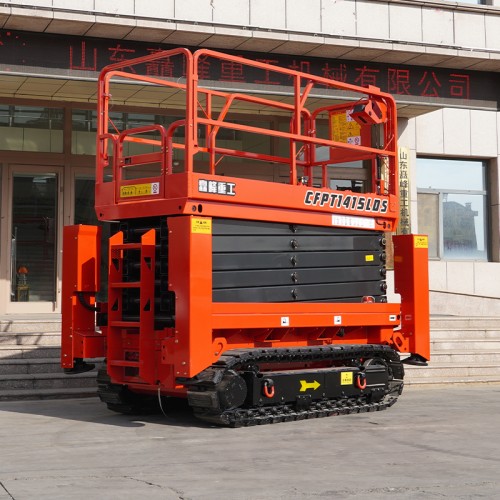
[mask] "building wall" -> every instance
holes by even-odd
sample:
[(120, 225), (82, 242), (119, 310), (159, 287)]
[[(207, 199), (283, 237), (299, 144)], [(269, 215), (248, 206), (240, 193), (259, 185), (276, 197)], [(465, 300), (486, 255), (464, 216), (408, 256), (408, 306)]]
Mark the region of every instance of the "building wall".
[[(328, 58), (341, 58), (402, 64), (438, 66), (481, 71), (500, 71), (500, 0), (491, 0), (482, 6), (441, 0), (412, 1), (408, 0), (96, 0), (51, 0), (21, 1), (5, 0), (0, 7), (0, 28), (196, 46), (304, 55)], [(444, 102), (442, 108), (416, 117), (400, 119), (400, 145), (409, 147), (414, 178), (417, 155), (486, 159), (490, 169), (489, 190), (491, 245), (491, 262), (461, 262), (431, 261), (429, 265), (431, 284), (432, 311), (436, 313), (470, 314), (482, 312), (500, 313), (500, 251), (498, 160), (500, 155), (500, 115), (491, 102), (482, 109), (469, 109), (466, 104), (454, 106)], [(418, 231), (416, 182), (411, 182), (412, 231)]]
[[(500, 299), (500, 251), (498, 243), (500, 209), (499, 211), (498, 159), (500, 155), (500, 113), (493, 111), (486, 111), (466, 109), (444, 108), (407, 120), (400, 120), (399, 144), (408, 147), (411, 152), (411, 163), (415, 165), (417, 156), (452, 157), (483, 159), (488, 160), (490, 175), (489, 189), (490, 193), (488, 202), (489, 206), (491, 243), (491, 262), (430, 260), (429, 265), (432, 313), (440, 314), (474, 315), (479, 313), (500, 314), (500, 305), (495, 299)], [(415, 177), (415, 167), (412, 171), (411, 193), (412, 232), (419, 232), (417, 210), (417, 193)]]
[[(377, 50), (392, 50), (394, 60), (410, 57), (414, 63), (422, 63), (437, 53), (451, 57), (459, 56), (466, 60), (482, 63), (489, 58), (484, 49), (500, 51), (500, 1), (494, 0), (483, 6), (440, 0), (413, 1), (407, 0), (274, 0), (152, 0), (51, 0), (22, 1), (6, 0), (0, 8), (0, 23), (5, 22), (5, 28), (63, 33), (84, 34), (90, 36), (115, 37), (119, 34), (128, 39), (198, 44), (205, 43), (223, 48), (228, 42), (227, 37), (239, 38), (244, 47), (259, 50), (259, 45), (281, 52), (295, 49), (295, 53), (328, 52), (331, 57), (343, 56), (354, 48), (363, 49), (369, 54)], [(421, 51), (422, 44), (428, 47)]]

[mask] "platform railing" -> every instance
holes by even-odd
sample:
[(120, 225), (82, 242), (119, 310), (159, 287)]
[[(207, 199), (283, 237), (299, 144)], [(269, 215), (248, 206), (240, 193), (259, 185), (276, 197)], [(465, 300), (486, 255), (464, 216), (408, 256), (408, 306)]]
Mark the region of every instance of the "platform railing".
[[(159, 190), (153, 197), (164, 197), (166, 177), (173, 173), (174, 149), (182, 149), (184, 153), (184, 172), (193, 172), (200, 154), (208, 154), (208, 170), (211, 175), (217, 175), (222, 158), (232, 157), (289, 166), (289, 184), (299, 184), (299, 168), (309, 186), (319, 181), (315, 172), (319, 169), (321, 187), (328, 188), (330, 168), (336, 163), (359, 160), (370, 160), (372, 164), (372, 191), (381, 194), (395, 194), (397, 183), (397, 139), (395, 117), (395, 104), (392, 97), (373, 87), (363, 88), (300, 72), (205, 49), (201, 49), (193, 54), (186, 49), (174, 49), (111, 65), (104, 69), (99, 78), (98, 131), (97, 138), (97, 183), (105, 182), (103, 171), (109, 166), (108, 146), (111, 140), (114, 158), (112, 172), (115, 204), (123, 198), (121, 190), (130, 183), (123, 178), (123, 171), (129, 167), (158, 162), (161, 166), (160, 176), (143, 178), (144, 182), (158, 182)], [(113, 99), (109, 86), (119, 80), (137, 82), (176, 90), (185, 94), (185, 114), (183, 119), (172, 124), (166, 131), (160, 124), (113, 132), (108, 110)], [(199, 80), (199, 66), (208, 57), (268, 72), (275, 72), (287, 78), (293, 91), (291, 103), (238, 92), (233, 93), (204, 87)], [(374, 101), (388, 110), (380, 124), (383, 129), (381, 145), (369, 144), (370, 126), (365, 127), (363, 144), (352, 144), (318, 136), (315, 123), (323, 116), (361, 106), (365, 106)], [(218, 144), (220, 130), (230, 130), (265, 136), (289, 142), (288, 156), (224, 147)], [(288, 132), (228, 121), (230, 114), (236, 112), (239, 103), (245, 103), (289, 117), (290, 125)], [(123, 71), (127, 69), (174, 57), (182, 57), (185, 73), (182, 79), (163, 78)], [(347, 103), (315, 107), (307, 104), (312, 91), (318, 87), (357, 94), (358, 98), (350, 96)], [(159, 152), (123, 156), (123, 144), (130, 141), (159, 147)], [(320, 146), (329, 152), (326, 159), (316, 160), (316, 150)], [(136, 136), (152, 132), (160, 133), (160, 139), (147, 139)], [(182, 125), (185, 130), (184, 137), (174, 140), (174, 133)], [(390, 171), (384, 172), (385, 180), (381, 181), (380, 164)], [(214, 103), (215, 99), (223, 100), (216, 111)], [(205, 142), (199, 140), (200, 130), (204, 131)]]

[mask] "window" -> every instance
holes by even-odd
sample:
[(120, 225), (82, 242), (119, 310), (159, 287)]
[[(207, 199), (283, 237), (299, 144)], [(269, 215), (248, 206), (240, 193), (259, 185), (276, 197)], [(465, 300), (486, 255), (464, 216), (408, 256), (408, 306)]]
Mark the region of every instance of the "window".
[[(76, 154), (95, 155), (95, 146), (97, 127), (97, 111), (89, 110), (74, 109), (72, 112), (72, 154)], [(175, 120), (179, 119), (178, 117), (159, 115), (122, 112), (118, 111), (116, 112), (110, 112), (109, 117), (113, 125), (109, 128), (111, 132), (140, 127), (155, 124), (160, 124), (167, 128)], [(125, 144), (125, 154), (128, 154), (128, 148), (130, 148), (130, 144)], [(183, 128), (180, 128), (174, 136), (179, 136), (179, 131), (183, 133)], [(0, 124), (2, 117), (0, 107)], [(149, 134), (148, 138), (152, 138)]]
[(47, 152), (60, 153), (63, 151), (63, 117), (64, 113), (62, 108), (55, 108), (28, 106), (0, 105), (0, 150), (17, 151)]
[(482, 161), (451, 159), (441, 159), (419, 158), (417, 162), (418, 218), (419, 232), (429, 234), (429, 257), (434, 259), (455, 260), (487, 260), (488, 256), (486, 169), (486, 163)]
[[(86, 110), (72, 110), (72, 154), (78, 154), (95, 155), (95, 148), (97, 125), (97, 115), (96, 111)], [(114, 113), (110, 113), (110, 118), (117, 127), (121, 127), (121, 131), (123, 128), (123, 113)]]

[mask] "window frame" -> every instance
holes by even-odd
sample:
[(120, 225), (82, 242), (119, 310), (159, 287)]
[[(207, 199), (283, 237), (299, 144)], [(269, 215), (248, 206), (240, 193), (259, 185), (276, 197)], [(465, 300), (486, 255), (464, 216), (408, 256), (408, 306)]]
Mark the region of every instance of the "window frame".
[[(490, 166), (488, 160), (481, 158), (445, 157), (419, 156), (418, 155), (416, 165), (417, 170), (419, 161), (425, 160), (460, 161), (481, 162), (483, 169), (483, 185), (484, 189), (480, 190), (474, 189), (463, 189), (429, 188), (420, 188), (416, 181), (417, 205), (418, 206), (418, 194), (430, 194), (438, 196), (438, 223), (437, 234), (439, 239), (437, 247), (438, 255), (434, 257), (429, 256), (429, 260), (438, 261), (448, 261), (455, 262), (459, 261), (472, 262), (491, 262), (492, 250), (491, 218), (490, 207), (490, 194), (489, 190), (490, 180)], [(483, 197), (484, 215), (483, 225), (484, 235), (484, 258), (451, 258), (445, 256), (444, 239), (444, 213), (443, 206), (445, 195), (477, 195)], [(420, 230), (421, 224), (418, 225)]]

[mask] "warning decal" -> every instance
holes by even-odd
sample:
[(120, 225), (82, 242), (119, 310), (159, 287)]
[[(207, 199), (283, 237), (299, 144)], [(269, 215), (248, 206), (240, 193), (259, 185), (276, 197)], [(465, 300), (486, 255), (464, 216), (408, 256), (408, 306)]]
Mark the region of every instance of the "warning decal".
[(138, 184), (122, 186), (120, 188), (120, 197), (124, 198), (129, 197), (145, 196), (154, 195), (158, 195), (160, 190), (160, 182), (156, 182), (152, 183)]
[(426, 236), (415, 236), (414, 239), (414, 247), (417, 248), (428, 248), (428, 237)]
[(353, 372), (341, 372), (340, 376), (341, 376), (340, 384), (343, 385), (352, 385), (353, 383)]
[(331, 113), (330, 118), (331, 139), (334, 141), (357, 145), (361, 145), (361, 126), (350, 116), (353, 110), (351, 109), (344, 111)]
[(212, 219), (192, 218), (191, 221), (191, 233), (202, 234), (212, 234)]

